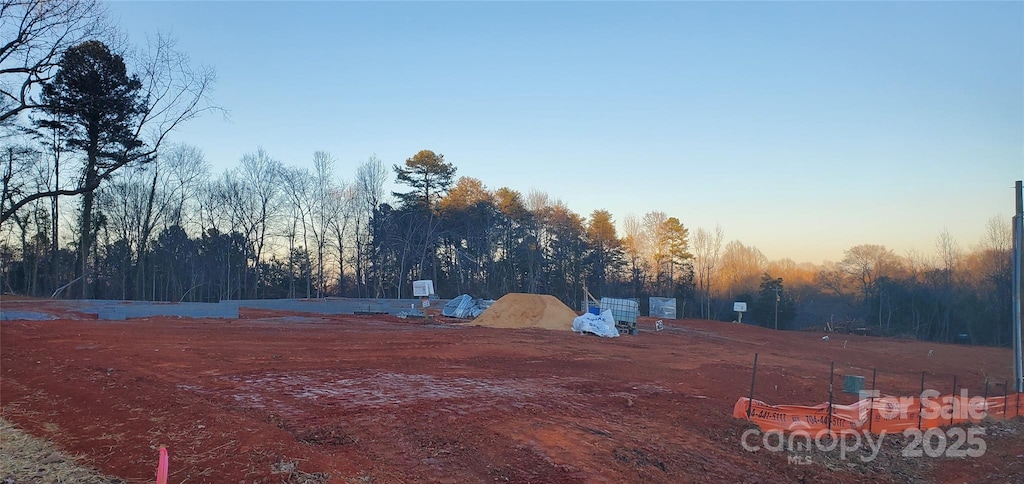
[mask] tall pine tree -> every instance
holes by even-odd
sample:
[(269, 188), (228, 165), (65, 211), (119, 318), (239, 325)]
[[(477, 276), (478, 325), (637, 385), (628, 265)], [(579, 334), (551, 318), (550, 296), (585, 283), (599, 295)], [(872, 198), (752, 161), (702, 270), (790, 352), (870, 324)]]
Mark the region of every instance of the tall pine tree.
[(456, 169), (454, 165), (445, 161), (443, 154), (436, 154), (429, 150), (422, 150), (411, 158), (407, 159), (404, 167), (397, 165), (393, 167), (398, 182), (409, 186), (414, 190), (404, 193), (393, 193), (397, 198), (401, 200), (403, 208), (432, 209), (437, 201), (445, 194), (452, 185)]
[(137, 76), (129, 75), (122, 56), (112, 53), (106, 45), (98, 41), (88, 41), (68, 49), (60, 59), (58, 72), (51, 82), (44, 84), (41, 98), (50, 117), (50, 121), (39, 123), (42, 128), (61, 131), (70, 149), (84, 153), (83, 183), (87, 191), (83, 192), (78, 261), (76, 267), (76, 278), (82, 277), (82, 297), (89, 297), (88, 255), (92, 246), (94, 189), (99, 186), (104, 174), (137, 158), (144, 145), (135, 129), (146, 107), (145, 101), (140, 94), (142, 84)]

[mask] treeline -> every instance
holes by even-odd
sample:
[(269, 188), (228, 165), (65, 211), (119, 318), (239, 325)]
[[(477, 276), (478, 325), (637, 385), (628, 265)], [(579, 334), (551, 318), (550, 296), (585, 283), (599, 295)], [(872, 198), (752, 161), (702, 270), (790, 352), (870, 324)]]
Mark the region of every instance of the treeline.
[[(782, 329), (833, 324), (878, 333), (944, 341), (1005, 345), (1010, 340), (1011, 260), (1008, 222), (990, 219), (986, 236), (969, 250), (963, 250), (946, 232), (938, 235), (935, 256), (899, 255), (881, 245), (860, 245), (848, 249), (840, 262), (817, 265), (787, 260), (769, 261), (757, 248), (726, 240), (720, 228), (690, 230), (679, 219), (658, 211), (623, 218), (621, 235), (611, 213), (598, 209), (584, 218), (544, 192), (521, 193), (508, 187), (491, 190), (474, 177), (455, 178), (456, 166), (427, 149), (390, 168), (374, 156), (356, 167), (349, 182), (341, 181), (337, 162), (329, 153), (315, 152), (311, 169), (285, 165), (260, 149), (242, 156), (237, 166), (213, 177), (199, 148), (172, 144), (151, 162), (125, 167), (97, 190), (88, 276), (61, 293), (78, 295), (77, 287), (87, 287), (86, 297), (172, 301), (214, 301), (222, 299), (343, 296), (354, 297), (410, 297), (412, 280), (432, 279), (441, 298), (465, 293), (495, 299), (508, 292), (549, 293), (579, 309), (588, 289), (594, 296), (637, 297), (645, 308), (648, 296), (676, 297), (679, 316), (733, 320), (733, 301), (748, 302), (745, 321)], [(46, 297), (76, 278), (78, 223), (69, 224), (72, 233), (58, 249), (54, 243), (50, 200), (39, 199), (4, 229), (0, 254), (6, 291)], [(391, 176), (408, 191), (386, 194), (384, 185)], [(81, 218), (81, 206), (70, 217)]]
[[(618, 224), (605, 209), (581, 216), (550, 194), (487, 187), (481, 180), (456, 176), (456, 166), (426, 149), (391, 167), (375, 157), (344, 170), (329, 152), (313, 153), (309, 169), (283, 163), (261, 149), (242, 155), (234, 167), (214, 176), (199, 147), (164, 142), (174, 127), (213, 107), (206, 98), (213, 71), (194, 68), (164, 40), (139, 56), (113, 50), (101, 40), (110, 36), (99, 4), (92, 1), (28, 1), (4, 2), (2, 32), (9, 41), (0, 50), (2, 201), (0, 208), (0, 266), (3, 292), (41, 296), (188, 301), (293, 297), (409, 297), (413, 279), (432, 279), (441, 298), (464, 294), (495, 299), (510, 291), (552, 294), (578, 310), (588, 295), (637, 298), (645, 312), (648, 296), (676, 297), (679, 316), (733, 320), (733, 301), (749, 303), (744, 321), (782, 329), (830, 325), (942, 341), (1006, 345), (1010, 339), (1011, 269), (1009, 220), (991, 220), (984, 238), (966, 251), (945, 232), (938, 236), (935, 255), (899, 254), (876, 244), (851, 247), (840, 262), (821, 264), (769, 261), (757, 248), (726, 239), (720, 227), (690, 229), (678, 218), (660, 211), (624, 216)], [(391, 178), (401, 187), (397, 193), (384, 191)]]
[[(244, 155), (236, 167), (213, 177), (199, 148), (173, 144), (148, 163), (125, 166), (95, 191), (90, 228), (87, 279), (77, 280), (82, 206), (77, 206), (59, 249), (52, 238), (55, 205), (48, 199), (35, 200), (3, 228), (4, 288), (22, 294), (49, 295), (73, 281), (61, 294), (89, 297), (196, 301), (247, 298), (348, 296), (365, 297), (409, 297), (412, 279), (431, 278), (442, 297), (464, 293), (496, 298), (508, 292), (544, 292), (578, 306), (587, 288), (596, 295), (628, 291), (630, 296), (651, 291), (684, 297), (693, 292), (694, 274), (688, 251), (688, 232), (677, 218), (651, 211), (641, 220), (627, 220), (633, 233), (620, 239), (610, 212), (597, 210), (586, 219), (544, 193), (523, 194), (509, 188), (490, 190), (477, 178), (455, 178), (456, 167), (428, 149), (391, 168), (373, 156), (357, 167), (350, 182), (340, 181), (335, 159), (327, 152), (314, 152), (311, 169), (287, 166), (261, 149)], [(385, 193), (385, 184), (391, 176), (410, 190), (399, 193)], [(46, 157), (38, 152), (26, 159), (37, 171), (45, 171)], [(628, 262), (633, 279), (623, 279)]]

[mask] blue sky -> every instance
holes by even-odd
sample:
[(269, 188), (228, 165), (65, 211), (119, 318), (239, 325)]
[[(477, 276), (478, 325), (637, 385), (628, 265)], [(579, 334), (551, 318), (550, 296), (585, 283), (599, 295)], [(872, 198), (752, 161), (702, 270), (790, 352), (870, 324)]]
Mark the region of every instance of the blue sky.
[(582, 215), (605, 208), (620, 222), (626, 214), (662, 210), (691, 228), (721, 225), (727, 238), (756, 246), (769, 257), (814, 262), (840, 259), (845, 248), (864, 243), (882, 244), (904, 255), (910, 248), (931, 254), (937, 235), (945, 228), (966, 248), (976, 243), (991, 216), (1012, 217), (1014, 180), (1024, 178), (1024, 3), (824, 2), (611, 2), (349, 3), (327, 2), (111, 2), (110, 15), (136, 45), (157, 31), (172, 33), (194, 61), (216, 67), (219, 79), (213, 96), (230, 117), (208, 116), (177, 132), (175, 139), (199, 146), (218, 173), (260, 146), (287, 164), (311, 166), (314, 150), (328, 150), (339, 160), (338, 175), (350, 179), (356, 166), (374, 153), (390, 167), (425, 148), (441, 153), (464, 175), (479, 178), (489, 187), (545, 191)]

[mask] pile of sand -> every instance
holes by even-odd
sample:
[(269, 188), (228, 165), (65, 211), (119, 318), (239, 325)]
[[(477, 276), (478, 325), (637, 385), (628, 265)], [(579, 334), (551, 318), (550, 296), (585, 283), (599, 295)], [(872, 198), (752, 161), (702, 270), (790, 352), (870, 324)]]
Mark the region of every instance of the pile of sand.
[(578, 315), (555, 297), (548, 295), (509, 293), (498, 300), (472, 322), (476, 325), (500, 328), (538, 328), (571, 331), (573, 319)]

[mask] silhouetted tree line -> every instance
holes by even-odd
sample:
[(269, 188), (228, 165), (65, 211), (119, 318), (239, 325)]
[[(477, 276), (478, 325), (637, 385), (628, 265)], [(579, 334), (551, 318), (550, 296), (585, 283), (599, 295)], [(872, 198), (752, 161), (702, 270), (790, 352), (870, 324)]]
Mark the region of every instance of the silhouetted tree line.
[[(883, 246), (862, 245), (849, 248), (840, 262), (819, 265), (767, 260), (756, 248), (734, 241), (716, 249), (690, 244), (689, 231), (676, 219), (658, 211), (624, 220), (625, 236), (618, 235), (611, 213), (597, 209), (586, 219), (544, 193), (521, 194), (509, 188), (489, 189), (478, 179), (455, 177), (456, 169), (439, 154), (424, 150), (389, 171), (374, 157), (358, 166), (352, 182), (339, 182), (334, 178), (335, 162), (329, 153), (317, 152), (314, 171), (286, 166), (262, 150), (244, 155), (238, 166), (212, 178), (198, 148), (173, 144), (150, 163), (127, 167), (97, 190), (92, 244), (87, 258), (93, 297), (177, 301), (214, 301), (224, 299), (337, 296), (382, 298), (410, 297), (412, 280), (431, 279), (443, 299), (464, 293), (495, 299), (509, 292), (548, 293), (579, 309), (586, 295), (637, 298), (645, 311), (648, 296), (676, 297), (679, 316), (734, 320), (733, 301), (749, 303), (744, 322), (770, 327), (784, 329), (832, 326), (871, 333), (953, 342), (1006, 345), (1010, 337), (1011, 268), (1008, 224), (992, 219), (986, 237), (969, 251), (962, 250), (945, 232), (938, 237), (936, 257), (898, 255)], [(7, 225), (0, 250), (5, 291), (46, 297), (77, 277), (78, 236), (54, 252), (48, 211), (42, 205), (19, 225)], [(383, 186), (391, 175), (410, 190), (386, 196)], [(698, 239), (712, 233), (698, 228)]]
[[(734, 300), (750, 304), (743, 321), (786, 330), (831, 325), (874, 333), (952, 342), (1007, 345), (1010, 337), (1011, 274), (1009, 221), (991, 220), (983, 240), (966, 252), (945, 231), (937, 239), (935, 256), (899, 255), (880, 245), (859, 245), (846, 250), (843, 260), (816, 265), (788, 260), (769, 261), (757, 248), (725, 239), (721, 228), (690, 230), (678, 219), (658, 210), (623, 218), (621, 236), (611, 213), (597, 209), (584, 218), (546, 193), (487, 188), (481, 180), (456, 176), (457, 168), (440, 154), (424, 149), (389, 170), (376, 156), (356, 166), (350, 182), (338, 177), (338, 162), (327, 152), (313, 152), (311, 169), (286, 165), (261, 149), (242, 155), (237, 165), (214, 177), (199, 147), (163, 142), (172, 128), (211, 107), (204, 102), (212, 71), (196, 71), (165, 42), (156, 45), (153, 58), (126, 59), (101, 41), (106, 29), (99, 4), (88, 1), (50, 2), (4, 2), (4, 27), (21, 26), (0, 53), (2, 97), (0, 113), (3, 200), (0, 206), (0, 263), (3, 291), (27, 295), (175, 301), (215, 301), (224, 299), (341, 296), (379, 298), (409, 297), (414, 279), (433, 279), (440, 298), (464, 294), (495, 299), (509, 292), (546, 293), (579, 310), (588, 295), (636, 298), (645, 312), (649, 296), (676, 297), (678, 316), (732, 321)], [(405, 190), (387, 194), (383, 187), (391, 177)]]

